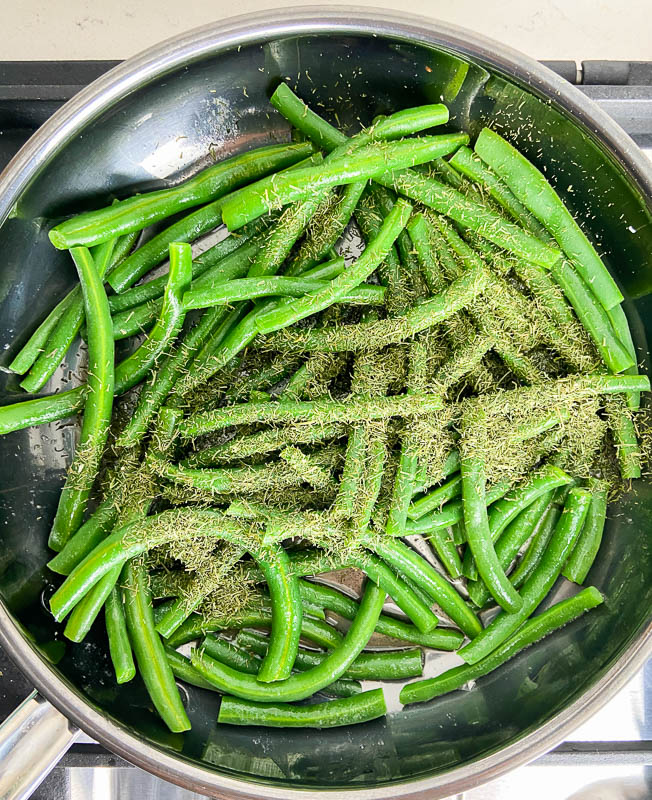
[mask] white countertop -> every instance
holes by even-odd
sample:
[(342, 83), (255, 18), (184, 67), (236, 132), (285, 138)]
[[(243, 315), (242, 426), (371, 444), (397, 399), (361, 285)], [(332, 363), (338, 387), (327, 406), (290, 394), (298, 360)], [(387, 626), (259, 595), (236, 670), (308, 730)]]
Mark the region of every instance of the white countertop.
[[(3, 32), (0, 42), (0, 60), (97, 59), (122, 59), (182, 31), (235, 14), (309, 4), (290, 0), (240, 0), (237, 4), (216, 0), (191, 0), (182, 4), (176, 0), (112, 0), (100, 3), (96, 0), (0, 0), (0, 22)], [(652, 60), (652, 0), (499, 0), (356, 0), (354, 5), (390, 8), (443, 20), (476, 30), (521, 50), (538, 59), (595, 59)], [(330, 0), (321, 0), (320, 6), (342, 5)]]

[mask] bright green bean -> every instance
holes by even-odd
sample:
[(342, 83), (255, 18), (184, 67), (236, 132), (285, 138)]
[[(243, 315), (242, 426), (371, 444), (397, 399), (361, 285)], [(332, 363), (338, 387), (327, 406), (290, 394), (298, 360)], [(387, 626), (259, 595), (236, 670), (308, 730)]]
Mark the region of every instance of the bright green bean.
[(621, 477), (625, 480), (641, 478), (641, 465), (642, 455), (633, 419), (624, 398), (617, 394), (608, 398), (606, 405), (607, 418), (610, 426), (620, 468)]
[(358, 614), (350, 627), (342, 644), (329, 655), (320, 665), (304, 672), (292, 675), (284, 681), (271, 685), (259, 684), (254, 677), (239, 672), (217, 662), (199, 651), (195, 651), (192, 656), (192, 663), (202, 676), (224, 691), (245, 699), (257, 700), (266, 702), (277, 701), (288, 702), (307, 698), (341, 677), (362, 651), (373, 633), (385, 599), (385, 594), (372, 581), (368, 581)]
[(493, 545), (487, 512), (485, 467), (482, 459), (471, 455), (463, 455), (461, 459), (462, 493), (464, 521), (469, 549), (472, 554), (479, 573), (495, 600), (507, 611), (517, 611), (522, 605), (521, 599), (508, 580), (499, 562)]
[(171, 648), (164, 645), (164, 651), (171, 669), (176, 678), (190, 685), (209, 690), (214, 691), (214, 686), (202, 678), (192, 665), (189, 659)]
[(56, 305), (34, 332), (9, 365), (9, 369), (18, 374), (25, 374), (32, 366), (43, 351), (52, 333), (67, 310), (77, 299), (81, 299), (81, 292), (80, 287), (75, 287)]
[(68, 575), (77, 564), (81, 562), (107, 534), (113, 528), (118, 516), (118, 510), (113, 497), (109, 496), (102, 502), (89, 518), (72, 536), (58, 554), (48, 562), (48, 568), (61, 575)]
[(450, 528), (436, 528), (428, 534), (428, 540), (433, 547), (438, 558), (452, 579), (458, 579), (462, 574), (462, 562), (459, 554)]
[(578, 584), (583, 584), (599, 550), (606, 520), (607, 504), (607, 489), (604, 483), (598, 480), (591, 480), (588, 487), (591, 493), (591, 504), (582, 530), (576, 545), (562, 572), (564, 577)]
[(183, 706), (165, 650), (160, 638), (155, 629), (151, 597), (148, 585), (146, 571), (141, 563), (131, 561), (126, 565), (124, 595), (126, 619), (130, 638), (140, 673), (152, 701), (163, 720), (173, 732), (181, 732), (190, 729), (191, 725)]
[(595, 250), (556, 192), (539, 170), (502, 137), (485, 127), (476, 140), (475, 151), (499, 176), (524, 206), (533, 213), (554, 237), (606, 310), (623, 301), (623, 296)]
[(460, 474), (455, 474), (453, 477), (430, 492), (412, 503), (408, 510), (407, 515), (411, 520), (417, 520), (429, 513), (436, 510), (441, 510), (445, 503), (461, 496), (462, 488), (462, 480)]
[(394, 142), (380, 142), (359, 146), (351, 152), (326, 160), (322, 165), (294, 171), (291, 175), (277, 174), (258, 181), (237, 197), (225, 203), (223, 211), (223, 219), (229, 230), (235, 230), (264, 214), (277, 209), (289, 203), (308, 198), (315, 192), (334, 186), (357, 182), (381, 173), (385, 174), (431, 160), (434, 157), (452, 152), (460, 145), (468, 142), (467, 134), (449, 134), (437, 136), (426, 136)]
[(309, 156), (312, 150), (312, 145), (303, 143), (271, 145), (232, 157), (205, 169), (180, 185), (170, 188), (137, 195), (102, 209), (83, 213), (58, 225), (50, 231), (49, 236), (56, 248), (65, 249), (77, 245), (93, 245), (118, 235), (141, 229), (183, 210), (213, 200), (261, 175), (281, 169)]
[[(550, 491), (541, 495), (521, 511), (510, 523), (497, 540), (495, 548), (499, 563), (506, 572), (523, 544), (530, 538), (546, 512), (554, 493)], [(478, 608), (482, 608), (490, 601), (490, 594), (483, 582), (471, 580), (467, 585), (470, 598)]]
[(561, 512), (560, 508), (553, 502), (549, 507), (544, 515), (538, 528), (523, 557), (509, 577), (516, 589), (520, 588), (530, 576), (543, 556), (553, 534)]
[(127, 683), (135, 677), (136, 672), (131, 645), (129, 640), (121, 591), (114, 586), (105, 603), (105, 622), (109, 645), (109, 652), (118, 684)]
[[(489, 516), (489, 529), (492, 542), (496, 542), (507, 526), (517, 517), (520, 512), (541, 496), (558, 487), (573, 484), (573, 478), (565, 472), (552, 464), (547, 464), (532, 474), (523, 485), (514, 488), (502, 498), (493, 504)], [(464, 560), (464, 573), (466, 577), (475, 580), (479, 576), (474, 566), (469, 552), (469, 557)]]
[(502, 612), (471, 642), (463, 647), (459, 652), (464, 661), (470, 664), (476, 663), (494, 650), (515, 632), (528, 618), (548, 593), (557, 578), (574, 547), (584, 523), (591, 501), (591, 494), (575, 487), (570, 489), (564, 509), (544, 556), (523, 586), (520, 593), (522, 605), (519, 611), (512, 613)]
[(378, 688), (349, 697), (314, 704), (298, 706), (287, 703), (263, 703), (227, 696), (222, 699), (218, 716), (218, 723), (238, 725), (256, 725), (276, 727), (329, 728), (367, 722), (382, 716), (387, 712), (382, 689)]
[(74, 532), (79, 528), (98, 469), (108, 435), (114, 394), (114, 351), (109, 310), (105, 290), (90, 253), (86, 248), (75, 248), (73, 255), (79, 274), (88, 322), (89, 369), (83, 421), (79, 442), (58, 505), (48, 542), (51, 549), (60, 551)]
[(461, 687), (465, 684), (487, 674), (500, 666), (519, 652), (601, 604), (604, 599), (597, 589), (590, 587), (571, 598), (562, 601), (528, 621), (512, 636), (493, 652), (472, 665), (467, 664), (453, 668), (434, 678), (418, 681), (407, 685), (401, 690), (400, 701), (405, 704), (417, 702), (424, 702)]

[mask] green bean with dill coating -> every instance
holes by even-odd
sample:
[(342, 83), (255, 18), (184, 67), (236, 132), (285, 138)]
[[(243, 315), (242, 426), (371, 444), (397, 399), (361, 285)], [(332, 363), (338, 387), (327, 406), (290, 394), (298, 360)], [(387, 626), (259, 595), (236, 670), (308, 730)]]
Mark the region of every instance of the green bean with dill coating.
[(49, 237), (56, 248), (64, 249), (77, 245), (94, 245), (118, 235), (141, 229), (184, 209), (214, 200), (239, 186), (266, 173), (281, 169), (309, 156), (313, 149), (311, 145), (303, 143), (271, 145), (234, 156), (207, 168), (178, 186), (134, 196), (102, 209), (83, 213), (58, 225), (50, 231)]
[(302, 351), (323, 351), (327, 352), (377, 350), (390, 344), (401, 342), (428, 328), (433, 327), (467, 306), (486, 290), (486, 271), (480, 268), (468, 270), (439, 294), (413, 307), (402, 316), (331, 328), (280, 331), (261, 340), (262, 346), (291, 352)]
[(475, 151), (500, 177), (520, 201), (552, 234), (605, 309), (611, 308), (622, 301), (624, 297), (593, 247), (556, 192), (541, 172), (507, 141), (488, 128), (484, 128), (476, 140)]
[[(522, 545), (530, 538), (547, 510), (554, 493), (550, 491), (541, 495), (519, 513), (505, 529), (496, 542), (495, 549), (499, 562), (506, 572)], [(470, 598), (478, 608), (482, 608), (490, 601), (490, 594), (482, 580), (468, 581), (467, 587)]]
[(607, 504), (607, 487), (605, 483), (597, 479), (591, 479), (588, 483), (588, 488), (591, 493), (591, 504), (582, 531), (572, 552), (562, 571), (564, 577), (578, 584), (584, 583), (597, 554), (601, 543), (606, 520)]
[(349, 629), (342, 644), (337, 648), (319, 665), (304, 672), (294, 674), (285, 680), (271, 685), (259, 684), (255, 678), (220, 664), (198, 651), (192, 653), (192, 663), (202, 676), (223, 691), (247, 699), (265, 701), (292, 701), (306, 698), (319, 691), (335, 680), (339, 679), (362, 651), (372, 635), (385, 599), (385, 593), (369, 580), (365, 589), (358, 614)]
[(223, 698), (218, 715), (218, 723), (238, 725), (255, 725), (287, 728), (291, 727), (323, 729), (368, 722), (384, 715), (387, 711), (382, 689), (378, 688), (348, 697), (323, 702), (297, 706), (290, 703), (266, 702), (259, 703), (227, 695)]
[(342, 195), (328, 208), (329, 213), (320, 215), (319, 207), (308, 228), (306, 237), (300, 246), (296, 255), (285, 274), (290, 275), (299, 275), (326, 257), (331, 247), (335, 245), (343, 233), (357, 207), (360, 197), (366, 186), (366, 182), (360, 182), (345, 185)]
[[(607, 315), (613, 327), (616, 336), (632, 359), (635, 364), (625, 370), (626, 374), (634, 375), (638, 373), (637, 355), (632, 336), (631, 330), (628, 319), (621, 304), (618, 304), (607, 310)], [(637, 410), (640, 406), (640, 393), (636, 392), (632, 392), (627, 394), (627, 404), (630, 409)]]
[(641, 478), (641, 465), (642, 455), (633, 419), (625, 401), (620, 395), (613, 395), (607, 399), (606, 406), (607, 417), (616, 450), (621, 476), (625, 480)]
[(551, 273), (569, 301), (583, 325), (589, 333), (604, 362), (612, 372), (618, 373), (635, 366), (635, 358), (631, 356), (617, 337), (607, 313), (594, 296), (591, 290), (585, 283), (569, 261), (561, 261), (551, 267)]
[(113, 402), (114, 384), (114, 350), (110, 327), (110, 315), (105, 290), (90, 253), (86, 248), (77, 248), (74, 255), (79, 272), (87, 317), (89, 321), (89, 360), (88, 389), (85, 400), (84, 416), (80, 438), (66, 482), (59, 499), (57, 510), (48, 541), (49, 546), (56, 551), (60, 551), (70, 537), (79, 527), (98, 470), (101, 457), (108, 435)]
[(522, 607), (515, 613), (502, 612), (471, 642), (463, 647), (458, 653), (468, 664), (476, 663), (494, 650), (515, 632), (528, 618), (547, 594), (557, 578), (574, 547), (585, 521), (591, 501), (591, 494), (574, 486), (569, 491), (565, 506), (549, 545), (541, 560), (521, 589)]
[(118, 684), (126, 683), (134, 678), (136, 673), (131, 644), (129, 640), (121, 590), (114, 585), (105, 603), (105, 624), (108, 636), (110, 656)]
[(408, 684), (401, 690), (400, 701), (405, 704), (417, 702), (424, 702), (451, 691), (496, 669), (519, 652), (601, 604), (605, 599), (595, 587), (589, 587), (571, 598), (565, 599), (538, 615), (527, 621), (517, 632), (491, 653), (472, 665), (467, 664), (453, 668), (436, 677)]
[(165, 723), (174, 733), (189, 730), (191, 726), (183, 705), (164, 647), (155, 629), (150, 592), (148, 588), (146, 571), (142, 563), (131, 561), (126, 565), (124, 595), (127, 624), (139, 671), (154, 705)]

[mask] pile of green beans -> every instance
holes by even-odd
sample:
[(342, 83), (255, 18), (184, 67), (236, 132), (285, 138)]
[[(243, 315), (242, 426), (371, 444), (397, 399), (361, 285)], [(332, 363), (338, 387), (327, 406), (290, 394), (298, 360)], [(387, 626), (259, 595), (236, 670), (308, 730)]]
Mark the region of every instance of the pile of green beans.
[[(468, 134), (431, 131), (449, 120), (441, 103), (397, 111), (350, 137), (327, 123), (282, 82), (270, 102), (302, 135), (303, 143), (269, 145), (215, 164), (175, 187), (133, 195), (58, 223), (49, 233), (54, 247), (70, 250), (80, 282), (53, 308), (9, 364), (29, 393), (42, 389), (80, 332), (88, 346), (88, 379), (73, 389), (0, 407), (0, 434), (83, 414), (80, 437), (51, 528), (49, 569), (64, 578), (48, 602), (70, 643), (81, 642), (98, 618), (104, 623), (117, 684), (140, 676), (158, 713), (171, 732), (184, 732), (192, 725), (174, 679), (223, 695), (217, 724), (323, 728), (369, 722), (387, 713), (382, 687), (367, 691), (361, 681), (402, 681), (401, 703), (425, 702), (494, 670), (515, 654), (608, 600), (592, 585), (533, 617), (559, 577), (584, 587), (603, 538), (610, 496), (641, 476), (643, 467), (637, 422), (640, 394), (651, 386), (639, 369), (621, 292), (591, 243), (542, 173), (501, 136), (485, 128), (472, 146)], [(465, 664), (432, 678), (424, 650), (458, 651)], [(357, 257), (338, 251), (340, 237), (357, 229), (365, 245)], [(363, 581), (359, 596), (342, 588), (341, 570)], [(125, 359), (116, 360), (114, 340), (136, 338)], [(201, 238), (223, 226), (220, 240), (206, 250)], [(168, 257), (167, 275), (147, 276)], [(166, 220), (166, 227), (149, 237), (148, 227)], [(195, 642), (189, 657), (177, 648)], [(383, 611), (387, 599), (399, 612)]]

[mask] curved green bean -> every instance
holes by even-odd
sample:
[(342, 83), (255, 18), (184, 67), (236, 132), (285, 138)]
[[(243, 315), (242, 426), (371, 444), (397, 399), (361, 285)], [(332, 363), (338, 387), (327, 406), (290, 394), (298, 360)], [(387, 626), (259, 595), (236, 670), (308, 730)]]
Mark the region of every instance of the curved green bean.
[(118, 684), (126, 683), (133, 679), (136, 673), (131, 644), (129, 640), (121, 591), (114, 586), (105, 603), (105, 622), (109, 645), (109, 652)]
[(118, 511), (114, 498), (109, 496), (103, 501), (82, 526), (69, 539), (59, 553), (50, 560), (47, 565), (50, 570), (62, 575), (68, 575), (77, 564), (81, 562), (107, 534), (113, 528), (118, 516)]
[(467, 541), (479, 573), (495, 600), (507, 611), (517, 611), (522, 605), (522, 600), (507, 578), (498, 560), (492, 540), (486, 504), (486, 479), (483, 459), (469, 455), (463, 455), (461, 459), (462, 493), (462, 501)]
[(442, 507), (451, 500), (455, 499), (461, 495), (462, 489), (462, 479), (460, 474), (455, 474), (454, 476), (424, 496), (415, 501), (413, 501), (408, 509), (407, 516), (413, 520), (417, 520), (437, 509), (441, 510)]

